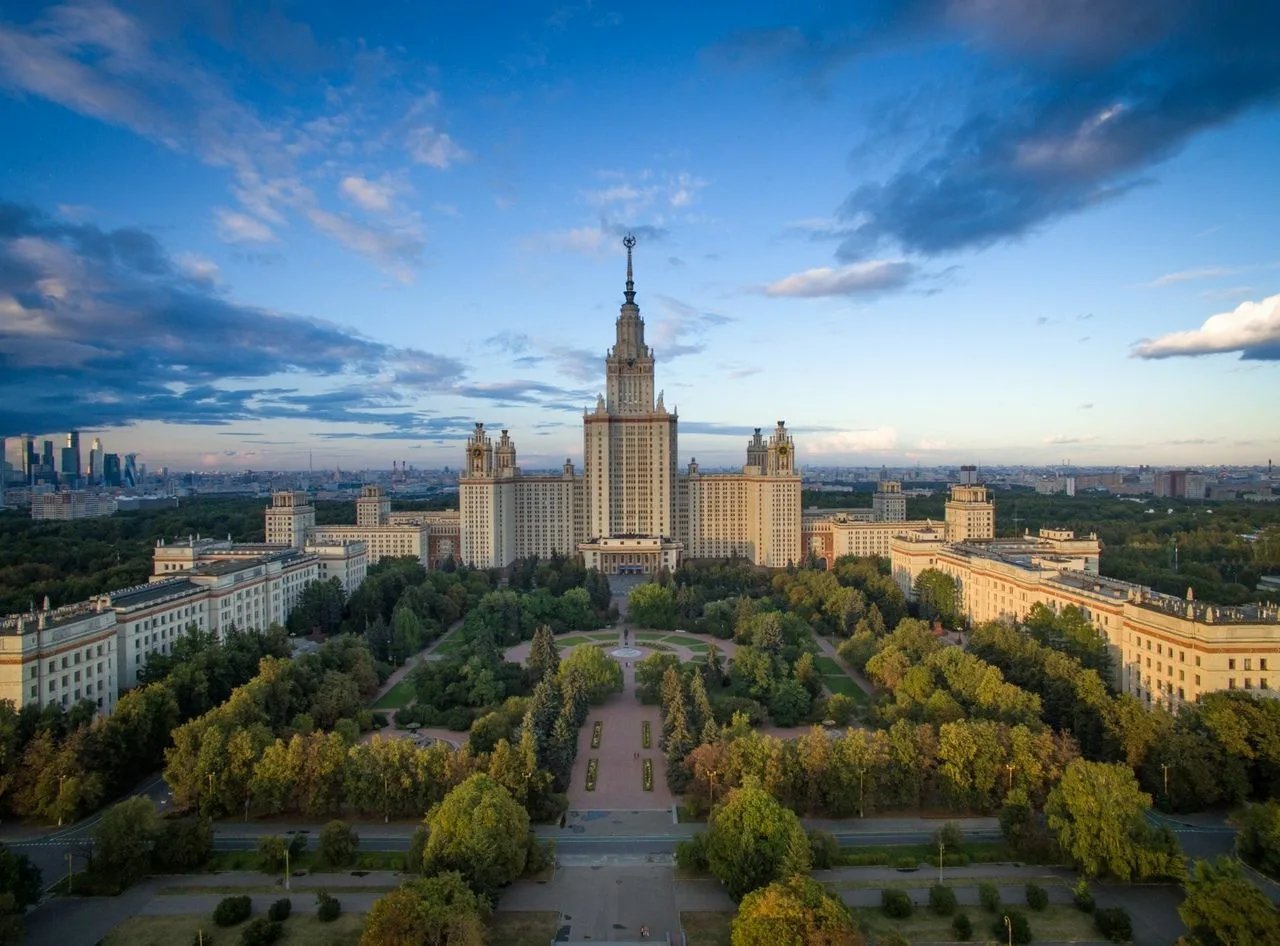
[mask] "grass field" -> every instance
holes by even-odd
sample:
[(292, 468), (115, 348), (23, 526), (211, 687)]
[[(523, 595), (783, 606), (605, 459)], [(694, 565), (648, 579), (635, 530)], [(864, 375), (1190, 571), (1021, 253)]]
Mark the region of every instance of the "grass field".
[(416, 694), (408, 675), (406, 675), (376, 701), (371, 707), (376, 710), (398, 709), (406, 707), (414, 701)]
[[(1051, 905), (1041, 912), (1030, 911), (1023, 905), (1015, 907), (1027, 917), (1034, 942), (1070, 942), (1079, 941), (1096, 942), (1101, 938), (1093, 928), (1092, 916), (1067, 905)], [(909, 942), (948, 942), (953, 940), (951, 933), (951, 918), (935, 916), (926, 909), (918, 909), (912, 917), (900, 920), (886, 918), (879, 909), (855, 909), (854, 914), (876, 938), (892, 931), (900, 934)], [(962, 911), (968, 914), (974, 929), (973, 941), (981, 943), (994, 938), (992, 924), (999, 916), (978, 908), (967, 908)]]
[(825, 655), (815, 655), (814, 662), (820, 673), (825, 676), (831, 675), (838, 676), (842, 676), (846, 675), (846, 671), (835, 659)]
[(826, 688), (833, 694), (838, 693), (848, 696), (860, 704), (865, 704), (868, 698), (865, 692), (847, 675), (823, 675), (821, 679)]
[[(197, 933), (201, 933), (204, 946), (239, 946), (243, 925), (225, 929), (217, 927), (209, 916), (178, 915), (174, 916), (135, 916), (121, 923), (102, 940), (102, 946), (185, 946), (196, 941)], [(336, 921), (322, 924), (314, 915), (295, 914), (283, 923), (285, 934), (279, 942), (313, 946), (354, 946), (358, 944), (363, 923), (363, 913), (343, 913)]]
[(734, 916), (733, 912), (687, 911), (680, 914), (681, 924), (686, 934), (689, 946), (730, 946), (731, 922)]
[[(207, 871), (260, 871), (259, 859), (256, 851), (214, 851), (206, 863)], [(357, 852), (355, 870), (403, 870), (405, 854), (400, 852)], [(318, 851), (305, 851), (290, 860), (293, 871), (327, 871), (331, 869), (318, 864)]]
[(488, 942), (505, 946), (545, 946), (552, 941), (559, 925), (559, 913), (547, 911), (537, 912), (498, 912), (493, 915), (488, 925), (489, 936)]

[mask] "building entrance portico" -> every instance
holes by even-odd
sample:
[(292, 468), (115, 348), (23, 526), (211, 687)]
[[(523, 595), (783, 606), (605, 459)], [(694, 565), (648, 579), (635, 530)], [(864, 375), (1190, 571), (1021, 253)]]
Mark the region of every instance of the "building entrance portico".
[(683, 547), (682, 543), (661, 537), (632, 535), (601, 538), (582, 543), (578, 547), (587, 568), (595, 568), (607, 575), (651, 575), (659, 573), (664, 567), (673, 573), (678, 566)]

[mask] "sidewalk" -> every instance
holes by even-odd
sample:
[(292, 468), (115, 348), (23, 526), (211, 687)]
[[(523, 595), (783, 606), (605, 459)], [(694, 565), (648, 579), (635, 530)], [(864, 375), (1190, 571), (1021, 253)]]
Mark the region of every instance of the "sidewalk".
[(869, 698), (874, 697), (875, 690), (872, 684), (850, 666), (843, 658), (839, 656), (837, 648), (823, 635), (814, 632), (813, 637), (823, 655), (827, 656), (836, 661), (849, 677)]

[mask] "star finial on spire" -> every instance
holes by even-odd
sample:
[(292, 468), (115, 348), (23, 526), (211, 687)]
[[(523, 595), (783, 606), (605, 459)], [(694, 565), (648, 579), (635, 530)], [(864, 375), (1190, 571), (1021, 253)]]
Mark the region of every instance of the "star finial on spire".
[(627, 252), (627, 267), (625, 291), (626, 303), (633, 306), (635, 293), (634, 287), (632, 261), (632, 251), (637, 241), (633, 234), (629, 233), (623, 239), (623, 244), (626, 248)]

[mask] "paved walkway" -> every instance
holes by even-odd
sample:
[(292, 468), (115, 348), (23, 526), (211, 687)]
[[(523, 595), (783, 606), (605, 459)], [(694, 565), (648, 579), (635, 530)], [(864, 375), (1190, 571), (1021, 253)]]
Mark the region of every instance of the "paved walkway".
[[(662, 733), (659, 709), (656, 705), (641, 705), (635, 694), (635, 663), (652, 652), (649, 647), (634, 646), (641, 656), (622, 658), (624, 683), (623, 692), (610, 695), (602, 705), (592, 708), (578, 734), (578, 750), (568, 791), (570, 809), (574, 811), (663, 809), (669, 811), (674, 801), (665, 779), (665, 757), (658, 745)], [(595, 758), (598, 764), (596, 788), (593, 792), (586, 789), (588, 763)], [(652, 790), (644, 790), (642, 769), (645, 758), (649, 760), (653, 769)], [(600, 747), (592, 749), (591, 740), (596, 722), (602, 723)], [(642, 723), (647, 720), (650, 726), (650, 747), (646, 749), (642, 743)], [(619, 631), (618, 640), (620, 647), (622, 636)]]
[(875, 688), (866, 678), (851, 667), (838, 653), (836, 646), (824, 635), (814, 633), (813, 636), (821, 653), (835, 661), (867, 696), (871, 697), (875, 695)]

